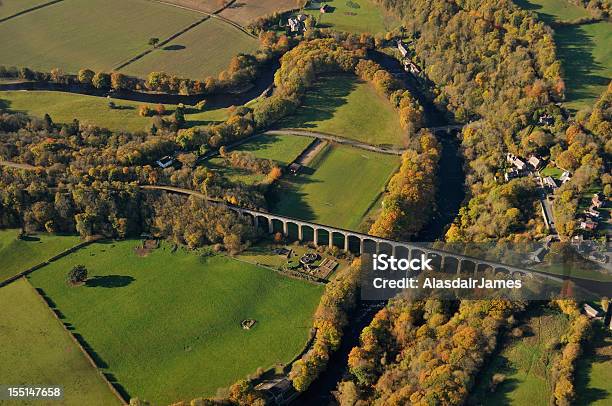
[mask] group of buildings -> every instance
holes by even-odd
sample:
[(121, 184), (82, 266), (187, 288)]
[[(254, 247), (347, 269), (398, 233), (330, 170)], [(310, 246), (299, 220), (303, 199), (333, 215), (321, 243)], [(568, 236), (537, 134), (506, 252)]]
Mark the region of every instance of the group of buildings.
[[(295, 16), (289, 17), (287, 24), (287, 28), (290, 33), (298, 34), (303, 32), (308, 29), (307, 21), (309, 16), (304, 14), (298, 14)], [(310, 4), (310, 9), (318, 9), (321, 14), (325, 14), (331, 12), (332, 8), (328, 5), (323, 3), (314, 3), (314, 2)]]
[(402, 65), (404, 66), (404, 70), (416, 76), (420, 75), (421, 71), (418, 65), (417, 65), (410, 59), (409, 55), (409, 51), (405, 44), (401, 40), (397, 40), (397, 48), (400, 53)]
[(591, 204), (588, 208), (583, 211), (584, 217), (580, 219), (579, 225), (581, 229), (588, 231), (593, 231), (598, 227), (601, 214), (599, 209), (605, 206), (606, 200), (602, 193), (594, 193), (591, 199)]

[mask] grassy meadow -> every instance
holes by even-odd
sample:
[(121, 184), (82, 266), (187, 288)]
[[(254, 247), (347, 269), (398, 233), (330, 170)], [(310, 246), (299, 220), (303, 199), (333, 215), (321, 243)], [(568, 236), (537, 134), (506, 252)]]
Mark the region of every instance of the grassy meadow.
[(383, 190), (387, 181), (399, 165), (399, 157), (380, 154), (344, 146), (327, 146), (308, 166), (303, 168), (297, 176), (286, 176), (281, 182), (282, 191), (273, 211), (279, 214), (347, 229), (357, 230), (374, 202)]
[(382, 8), (377, 6), (370, 0), (334, 0), (321, 3), (327, 4), (332, 10), (322, 15), (318, 8), (314, 10), (306, 10), (306, 13), (314, 16), (318, 22), (318, 27), (329, 27), (337, 30), (358, 33), (366, 32), (371, 34), (382, 33), (394, 28), (399, 24), (396, 18), (386, 13)]
[[(9, 110), (23, 112), (34, 116), (43, 117), (47, 112), (56, 123), (70, 123), (75, 117), (84, 123), (92, 124), (118, 131), (122, 130), (134, 132), (148, 130), (152, 121), (152, 117), (143, 117), (138, 114), (138, 107), (145, 103), (116, 99), (112, 99), (118, 108), (113, 109), (109, 108), (107, 99), (102, 97), (51, 91), (0, 91), (0, 102), (4, 102)], [(223, 121), (228, 117), (228, 109), (220, 109), (200, 111), (188, 109), (185, 116), (187, 126), (203, 125), (214, 122)], [(172, 114), (176, 107), (175, 105), (164, 105), (168, 114)], [(156, 104), (147, 104), (154, 108)]]
[[(68, 406), (93, 405), (120, 405), (119, 401), (112, 393), (93, 366), (88, 361), (42, 300), (37, 295), (26, 279), (20, 279), (0, 289), (0, 332), (0, 383), (11, 385), (61, 385), (64, 389), (64, 399), (60, 404)], [(25, 401), (19, 404), (30, 404)]]
[(110, 71), (115, 67), (150, 47), (148, 43), (149, 38), (154, 37), (164, 39), (202, 18), (202, 14), (145, 0), (98, 0), (80, 1), (66, 0), (58, 3), (4, 22), (0, 26), (0, 38), (10, 38), (10, 41), (0, 41), (1, 64), (11, 66), (24, 66), (37, 70), (49, 71), (54, 68), (59, 68), (68, 73), (75, 73), (81, 68)]
[(307, 92), (304, 101), (295, 114), (281, 121), (280, 126), (318, 131), (356, 140), (375, 145), (402, 145), (404, 130), (400, 127), (398, 114), (389, 101), (377, 93), (373, 86), (359, 80), (353, 75), (322, 76), (314, 87)]
[(26, 241), (16, 239), (20, 230), (12, 229), (0, 230), (0, 282), (46, 260), (65, 250), (78, 244), (80, 241), (79, 237), (73, 236), (58, 236), (43, 233), (27, 237)]
[[(261, 367), (266, 368), (278, 363), (286, 363), (301, 351), (307, 340), (312, 321), (312, 316), (324, 287), (285, 277), (272, 271), (219, 255), (206, 257), (164, 244), (143, 257), (135, 252), (141, 241), (131, 240), (114, 243), (96, 243), (31, 274), (30, 279), (33, 285), (43, 290), (63, 313), (65, 318), (95, 351), (99, 360), (106, 365), (105, 372), (111, 373), (130, 395), (146, 399), (155, 404), (167, 404), (183, 399), (214, 395), (218, 387), (225, 387)], [(84, 264), (90, 273), (86, 285), (74, 287), (66, 285), (65, 275), (76, 264)], [(258, 323), (249, 330), (242, 330), (240, 323), (243, 319), (255, 319)]]
[[(549, 403), (552, 390), (550, 379), (551, 368), (555, 352), (554, 348), (566, 330), (569, 323), (567, 317), (561, 313), (550, 309), (541, 308), (532, 310), (527, 321), (520, 326), (525, 332), (522, 337), (510, 339), (503, 347), (500, 353), (496, 354), (485, 367), (473, 391), (474, 404), (489, 405), (545, 405)], [(497, 373), (505, 374), (505, 381), (497, 386), (494, 392), (490, 391), (489, 386), (492, 376)]]
[[(256, 157), (262, 159), (269, 159), (276, 162), (280, 167), (285, 167), (301, 154), (304, 149), (312, 142), (312, 138), (287, 135), (268, 135), (262, 134), (254, 137), (245, 143), (232, 150), (252, 153)], [(207, 167), (216, 171), (230, 180), (234, 182), (242, 182), (248, 184), (254, 184), (265, 179), (265, 174), (255, 174), (246, 170), (238, 168), (233, 168), (225, 164), (224, 159), (220, 157), (214, 157), (206, 162)]]
[[(570, 109), (577, 110), (593, 105), (596, 99), (601, 95), (612, 78), (612, 53), (609, 46), (612, 42), (612, 23), (606, 22), (600, 22), (593, 24), (586, 24), (566, 26), (555, 28), (554, 37), (557, 47), (557, 54), (563, 66), (566, 89), (566, 104)], [(525, 9), (536, 12), (539, 18), (548, 24), (561, 20), (571, 20), (590, 16), (589, 12), (585, 9), (572, 4), (565, 0), (515, 0), (516, 4)]]
[(157, 49), (135, 62), (125, 67), (122, 72), (135, 76), (144, 77), (153, 71), (164, 71), (182, 77), (187, 77), (195, 79), (203, 79), (209, 76), (215, 76), (220, 72), (228, 67), (231, 58), (239, 53), (253, 53), (258, 47), (258, 41), (229, 24), (214, 18), (211, 18), (201, 24), (178, 37), (164, 46)]

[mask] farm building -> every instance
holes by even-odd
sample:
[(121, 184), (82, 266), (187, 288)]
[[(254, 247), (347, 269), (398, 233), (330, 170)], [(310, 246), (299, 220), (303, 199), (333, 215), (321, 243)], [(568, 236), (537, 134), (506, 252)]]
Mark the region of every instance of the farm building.
[(287, 377), (283, 377), (262, 382), (255, 387), (256, 390), (263, 392), (269, 404), (274, 405), (287, 405), (297, 397), (298, 393), (293, 387), (291, 382)]
[(601, 208), (605, 203), (605, 199), (602, 193), (595, 193), (591, 199), (592, 207), (597, 208)]
[(584, 230), (591, 231), (596, 229), (598, 224), (591, 219), (587, 219), (580, 222), (580, 228)]
[(596, 210), (593, 206), (592, 206), (585, 210), (584, 209), (584, 213), (588, 216), (592, 218), (597, 219), (600, 217), (600, 212)]
[(583, 309), (588, 316), (592, 318), (595, 318), (599, 316), (599, 311), (594, 308), (588, 304), (585, 303), (583, 307)]
[(542, 164), (542, 160), (536, 156), (531, 156), (528, 161), (528, 162), (534, 170), (535, 170), (539, 169)]
[(297, 175), (301, 169), (301, 165), (296, 163), (293, 163), (289, 165), (289, 170), (293, 175)]
[(544, 186), (551, 187), (549, 188), (554, 189), (558, 188), (558, 186), (556, 182), (552, 177), (548, 176), (548, 177), (543, 178), (543, 182)]
[(406, 57), (408, 53), (408, 50), (401, 40), (398, 40), (397, 43), (397, 47), (402, 57)]
[(560, 180), (562, 184), (564, 184), (570, 180), (571, 180), (571, 175), (569, 171), (564, 171), (559, 179)]
[(526, 163), (522, 160), (513, 154), (508, 152), (506, 158), (508, 162), (515, 166), (519, 171), (522, 171), (526, 169)]
[(174, 161), (172, 157), (168, 156), (165, 156), (156, 161), (156, 163), (160, 168), (164, 169), (172, 165)]
[(553, 125), (555, 121), (553, 116), (549, 114), (544, 114), (540, 116), (538, 121), (540, 125)]

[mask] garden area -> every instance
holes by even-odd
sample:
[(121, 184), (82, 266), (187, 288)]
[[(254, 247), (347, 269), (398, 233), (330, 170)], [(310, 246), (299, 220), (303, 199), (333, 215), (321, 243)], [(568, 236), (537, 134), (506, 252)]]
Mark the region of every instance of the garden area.
[(332, 76), (321, 76), (315, 86), (306, 93), (303, 103), (294, 115), (281, 120), (278, 127), (295, 128), (321, 132), (355, 140), (374, 145), (402, 145), (405, 140), (402, 135), (406, 133), (400, 126), (398, 113), (387, 99), (379, 94), (371, 84), (358, 80), (354, 75), (340, 74)]
[(63, 405), (121, 405), (119, 401), (113, 394), (96, 370), (87, 360), (84, 355), (47, 306), (26, 279), (20, 279), (0, 289), (0, 331), (0, 360), (0, 382), (9, 385), (62, 385), (64, 392)]
[[(143, 257), (135, 252), (141, 245), (141, 241), (129, 240), (121, 242), (96, 243), (35, 272), (29, 277), (32, 284), (43, 291), (64, 315), (65, 319), (95, 352), (96, 357), (129, 395), (146, 399), (154, 404), (163, 404), (215, 394), (218, 388), (225, 387), (257, 370), (288, 362), (301, 351), (307, 340), (312, 323), (312, 317), (324, 287), (283, 276), (270, 270), (223, 256), (204, 252), (196, 253), (164, 243)], [(68, 271), (78, 264), (84, 265), (89, 273), (86, 282), (78, 286), (71, 286), (65, 282)], [(241, 322), (248, 319), (257, 321), (249, 330), (243, 330)]]
[[(116, 131), (147, 131), (151, 125), (152, 118), (139, 115), (138, 108), (145, 103), (126, 100), (112, 99), (116, 108), (109, 108), (109, 102), (106, 98), (79, 94), (50, 91), (0, 91), (0, 103), (4, 103), (10, 111), (22, 112), (33, 116), (42, 117), (48, 113), (55, 123), (71, 123), (75, 117), (83, 123), (90, 124)], [(228, 115), (228, 110), (223, 108), (218, 109), (201, 111), (187, 107), (185, 113), (186, 127), (197, 126), (224, 121)], [(165, 115), (172, 115), (175, 109), (176, 105), (164, 104)], [(157, 105), (153, 104), (146, 104), (154, 110)]]
[(81, 240), (76, 236), (61, 236), (45, 233), (29, 235), (21, 239), (17, 238), (20, 230), (14, 229), (0, 230), (0, 282), (46, 260), (78, 244)]
[[(399, 157), (371, 152), (349, 147), (328, 145), (305, 167), (295, 176), (283, 178), (280, 183), (282, 191), (278, 193), (278, 199), (272, 211), (278, 214), (346, 229), (358, 230), (363, 220), (383, 191), (388, 180), (399, 166)], [(354, 170), (347, 171), (347, 167)]]

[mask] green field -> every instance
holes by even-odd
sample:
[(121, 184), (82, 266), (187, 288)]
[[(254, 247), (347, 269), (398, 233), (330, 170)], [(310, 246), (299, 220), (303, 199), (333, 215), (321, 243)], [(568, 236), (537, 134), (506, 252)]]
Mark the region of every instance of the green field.
[[(183, 399), (214, 395), (218, 387), (226, 387), (260, 367), (267, 368), (278, 362), (286, 363), (300, 352), (307, 340), (312, 321), (311, 317), (318, 303), (323, 287), (282, 276), (272, 271), (222, 256), (203, 257), (180, 249), (173, 253), (171, 247), (165, 244), (143, 257), (134, 253), (139, 241), (125, 241), (114, 243), (97, 243), (33, 273), (30, 277), (32, 283), (50, 297), (74, 328), (96, 352), (99, 359), (108, 365), (107, 372), (111, 373), (132, 397), (144, 398), (156, 404), (166, 404)], [(89, 279), (86, 285), (75, 287), (68, 286), (65, 281), (66, 272), (77, 264), (84, 264), (89, 270)], [(248, 317), (258, 322), (251, 330), (243, 330), (239, 323)]]
[(274, 212), (280, 214), (341, 228), (357, 230), (372, 204), (383, 190), (387, 181), (399, 164), (399, 157), (380, 154), (344, 146), (327, 146), (307, 167), (303, 168), (298, 176), (286, 176), (281, 184), (282, 188), (280, 199), (276, 205)]
[(74, 246), (80, 242), (79, 237), (69, 236), (57, 236), (43, 233), (29, 237), (25, 240), (17, 240), (19, 230), (9, 229), (11, 230), (0, 230), (0, 282), (46, 260), (67, 249)]
[[(586, 24), (560, 27), (555, 29), (554, 37), (557, 47), (557, 54), (563, 66), (566, 89), (566, 104), (570, 109), (577, 110), (593, 105), (596, 99), (601, 95), (612, 78), (612, 53), (609, 48), (612, 41), (612, 23), (606, 22), (600, 22), (595, 24)], [(560, 20), (570, 20), (590, 16), (587, 10), (574, 5), (565, 0), (514, 0), (517, 4), (523, 8), (537, 12), (539, 18), (548, 23)]]
[(322, 76), (315, 86), (307, 92), (303, 104), (298, 110), (296, 114), (281, 121), (280, 126), (294, 128), (299, 128), (333, 134), (375, 145), (387, 144), (392, 145), (400, 145), (404, 141), (403, 136), (406, 132), (400, 128), (399, 116), (389, 101), (377, 93), (372, 85), (358, 80), (352, 75)]
[[(274, 160), (280, 167), (285, 167), (301, 154), (304, 149), (312, 142), (312, 138), (287, 135), (264, 135), (263, 134), (255, 137), (243, 144), (233, 150), (252, 153), (257, 158)], [(216, 171), (233, 182), (240, 182), (248, 184), (253, 184), (263, 181), (266, 175), (262, 174), (255, 174), (243, 169), (237, 168), (233, 168), (225, 164), (224, 159), (220, 157), (215, 157), (210, 159), (206, 162), (206, 166)]]
[(7, 17), (36, 6), (46, 3), (51, 0), (3, 0), (0, 3), (0, 19)]
[[(62, 385), (64, 390), (64, 400), (61, 405), (120, 405), (119, 401), (113, 394), (92, 365), (88, 363), (85, 357), (44, 303), (25, 279), (20, 279), (0, 289), (0, 347), (0, 382), (9, 385)], [(34, 405), (39, 403), (20, 402), (19, 404)]]
[[(138, 106), (146, 104), (153, 108), (157, 105), (124, 100), (112, 99), (118, 108), (112, 109), (108, 107), (108, 100), (102, 97), (51, 91), (5, 91), (0, 93), (0, 98), (9, 110), (23, 112), (34, 116), (43, 117), (47, 112), (56, 123), (68, 123), (77, 117), (82, 123), (93, 124), (113, 130), (122, 130), (134, 132), (148, 130), (152, 121), (152, 117), (143, 117), (138, 114)], [(213, 122), (224, 121), (228, 114), (227, 109), (217, 109), (204, 111), (188, 110), (185, 116), (187, 126), (203, 125)], [(172, 113), (176, 107), (175, 105), (164, 105), (168, 114)]]
[(150, 47), (148, 43), (149, 38), (154, 37), (165, 39), (203, 17), (200, 14), (150, 1), (142, 0), (93, 0), (85, 1), (65, 0), (58, 3), (7, 21), (0, 25), (0, 38), (8, 38), (12, 40), (0, 42), (0, 55), (2, 55), (2, 64), (10, 66), (26, 66), (33, 69), (47, 71), (53, 68), (59, 68), (68, 73), (75, 73), (81, 68), (110, 71), (115, 67)]
[[(550, 383), (550, 371), (555, 353), (554, 348), (568, 327), (568, 321), (566, 316), (558, 312), (542, 308), (532, 310), (528, 320), (520, 326), (526, 331), (523, 337), (511, 339), (504, 347), (485, 367), (473, 391), (474, 404), (489, 405), (544, 405), (549, 404), (552, 389)], [(492, 375), (496, 373), (501, 373), (505, 375), (505, 381), (498, 386), (494, 393), (489, 390)]]
[(324, 28), (328, 26), (337, 30), (359, 33), (365, 32), (373, 34), (385, 32), (395, 28), (398, 24), (397, 19), (385, 13), (382, 8), (377, 6), (370, 0), (334, 0), (323, 2), (334, 9), (326, 14), (321, 14), (318, 8), (314, 10), (306, 10), (306, 13), (315, 16), (318, 22), (318, 27)]
[(595, 337), (587, 348), (585, 348), (585, 355), (579, 359), (576, 369), (576, 374), (575, 381), (577, 397), (575, 405), (591, 405), (602, 406), (609, 405), (612, 394), (612, 379), (610, 379), (610, 372), (612, 369), (612, 337), (609, 332), (602, 331), (600, 326), (596, 324)]
[(153, 71), (163, 71), (174, 74), (180, 77), (187, 77), (195, 79), (203, 79), (209, 76), (215, 76), (221, 71), (227, 68), (232, 57), (240, 53), (253, 53), (258, 47), (257, 41), (231, 25), (216, 19), (211, 18), (139, 60), (125, 67), (122, 71), (131, 75), (143, 77)]

